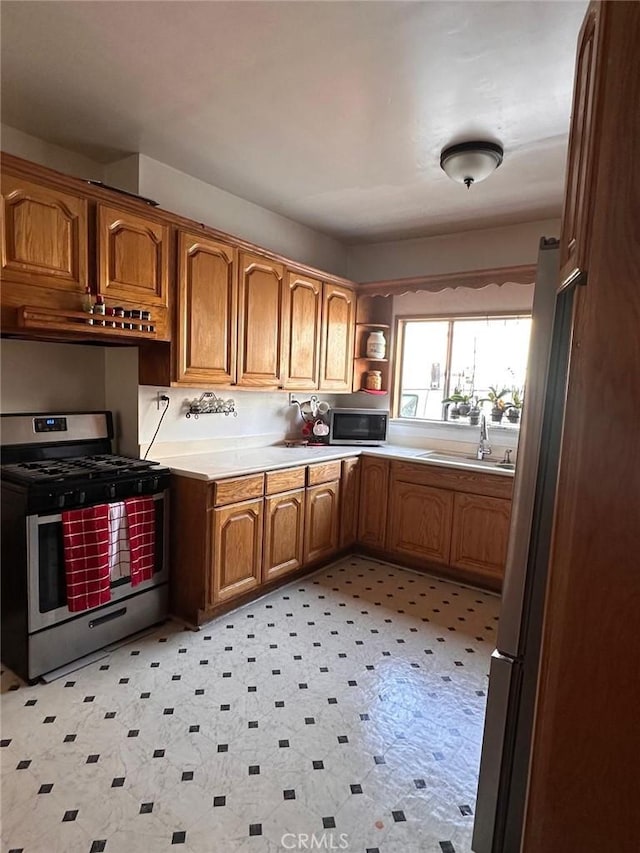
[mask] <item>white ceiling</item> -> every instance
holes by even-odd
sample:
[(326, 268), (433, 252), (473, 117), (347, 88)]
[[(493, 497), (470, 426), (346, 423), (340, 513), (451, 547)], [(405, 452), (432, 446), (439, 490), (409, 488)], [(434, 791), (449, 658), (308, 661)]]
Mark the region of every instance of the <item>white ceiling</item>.
[[(7, 124), (107, 163), (137, 151), (349, 243), (440, 233), (555, 216), (560, 214), (576, 40), (587, 2), (256, 2), (138, 2), (49, 2), (2, 2), (2, 120)], [(439, 168), (439, 152), (446, 144), (471, 138), (487, 138), (504, 144), (505, 162), (487, 181), (469, 189), (450, 181)]]

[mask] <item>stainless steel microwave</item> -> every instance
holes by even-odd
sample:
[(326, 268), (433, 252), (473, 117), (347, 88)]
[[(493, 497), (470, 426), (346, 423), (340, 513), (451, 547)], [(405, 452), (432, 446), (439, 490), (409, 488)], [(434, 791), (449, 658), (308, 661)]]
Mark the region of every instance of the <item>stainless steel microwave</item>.
[(329, 443), (337, 445), (381, 445), (387, 442), (389, 411), (377, 409), (335, 408), (331, 409)]

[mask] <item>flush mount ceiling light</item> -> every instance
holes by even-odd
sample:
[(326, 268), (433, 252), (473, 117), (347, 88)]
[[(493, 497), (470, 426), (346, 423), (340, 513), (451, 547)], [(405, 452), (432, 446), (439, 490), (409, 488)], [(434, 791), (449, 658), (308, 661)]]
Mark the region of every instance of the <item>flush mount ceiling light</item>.
[(442, 150), (440, 160), (440, 166), (451, 179), (460, 183), (464, 183), (469, 189), (471, 184), (479, 182), (487, 178), (502, 162), (504, 153), (502, 146), (489, 142), (473, 141), (453, 145)]

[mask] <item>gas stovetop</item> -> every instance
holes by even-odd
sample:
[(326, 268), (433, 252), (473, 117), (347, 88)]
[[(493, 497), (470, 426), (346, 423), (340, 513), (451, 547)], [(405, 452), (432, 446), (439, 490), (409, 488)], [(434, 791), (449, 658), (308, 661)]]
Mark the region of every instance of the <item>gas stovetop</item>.
[(110, 452), (113, 433), (111, 412), (13, 414), (0, 416), (2, 426), (1, 467), (3, 501), (18, 502), (27, 514), (47, 514), (51, 511), (76, 508), (122, 500), (141, 495), (156, 495), (169, 489), (170, 469), (155, 462), (117, 455)]
[(118, 480), (125, 477), (153, 474), (158, 471), (158, 464), (152, 461), (137, 459), (110, 454), (101, 454), (57, 459), (49, 459), (2, 465), (2, 477), (8, 481), (26, 486), (64, 484), (71, 481), (90, 481)]

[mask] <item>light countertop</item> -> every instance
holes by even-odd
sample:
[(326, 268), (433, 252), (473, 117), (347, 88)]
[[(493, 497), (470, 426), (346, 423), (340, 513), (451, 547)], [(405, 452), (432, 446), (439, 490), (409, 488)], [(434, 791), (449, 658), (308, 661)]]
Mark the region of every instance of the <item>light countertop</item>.
[(363, 454), (396, 460), (413, 462), (494, 474), (498, 476), (513, 477), (514, 471), (496, 467), (496, 460), (480, 462), (466, 457), (434, 452), (438, 458), (431, 458), (428, 449), (395, 445), (387, 445), (378, 447), (338, 446), (304, 447), (267, 446), (242, 450), (219, 451), (159, 458), (155, 460), (171, 469), (173, 474), (208, 481), (266, 471), (340, 459)]

